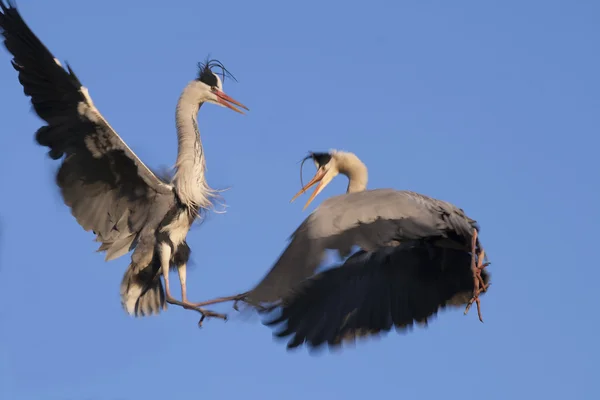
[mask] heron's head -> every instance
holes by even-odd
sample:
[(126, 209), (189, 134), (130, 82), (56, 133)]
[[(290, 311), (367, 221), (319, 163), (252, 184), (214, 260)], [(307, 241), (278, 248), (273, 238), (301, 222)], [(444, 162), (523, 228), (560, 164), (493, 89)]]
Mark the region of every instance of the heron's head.
[(309, 155), (302, 160), (302, 165), (307, 159), (312, 159), (317, 169), (317, 171), (313, 178), (292, 198), (291, 203), (299, 196), (307, 191), (314, 185), (318, 184), (315, 190), (308, 200), (303, 209), (306, 209), (318, 194), (339, 174), (345, 175), (349, 178), (348, 193), (362, 191), (366, 189), (368, 174), (366, 166), (354, 153), (337, 150), (332, 150), (328, 153), (320, 152), (309, 152)]
[[(236, 100), (227, 95), (223, 90), (223, 79), (227, 76), (235, 80), (232, 74), (224, 67), (222, 63), (216, 60), (208, 59), (206, 62), (198, 64), (199, 70), (198, 76), (195, 82), (195, 88), (198, 94), (199, 102), (208, 102), (225, 107), (240, 113), (244, 114), (244, 112), (237, 108), (236, 105), (248, 111), (248, 108)], [(212, 70), (216, 68), (221, 69), (221, 78)]]
[(316, 188), (308, 200), (304, 207), (305, 210), (308, 206), (321, 191), (332, 181), (334, 177), (341, 173), (346, 175), (346, 161), (348, 157), (353, 157), (358, 160), (354, 154), (335, 150), (331, 150), (329, 153), (319, 152), (309, 152), (309, 155), (302, 160), (303, 164), (307, 159), (312, 159), (317, 169), (317, 171), (313, 178), (292, 198), (291, 202), (304, 193), (313, 186), (318, 184)]

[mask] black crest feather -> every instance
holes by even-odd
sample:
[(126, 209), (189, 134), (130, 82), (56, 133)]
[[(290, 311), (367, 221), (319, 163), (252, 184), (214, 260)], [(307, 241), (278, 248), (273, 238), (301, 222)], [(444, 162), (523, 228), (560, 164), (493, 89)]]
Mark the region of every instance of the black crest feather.
[(311, 155), (314, 161), (321, 167), (329, 163), (330, 162), (332, 157), (330, 153), (316, 153), (312, 152)]
[(205, 62), (198, 63), (199, 72), (198, 75), (198, 80), (212, 87), (217, 85), (217, 79), (215, 73), (212, 69), (216, 68), (220, 69), (220, 74), (222, 77), (222, 81), (224, 81), (226, 76), (237, 82), (236, 78), (229, 72), (221, 62), (215, 59), (211, 59), (207, 58)]
[(303, 165), (307, 160), (312, 158), (317, 164), (319, 168), (329, 163), (332, 157), (330, 153), (321, 153), (309, 152), (309, 154), (301, 160), (300, 174), (301, 184), (302, 188), (304, 186), (303, 181)]

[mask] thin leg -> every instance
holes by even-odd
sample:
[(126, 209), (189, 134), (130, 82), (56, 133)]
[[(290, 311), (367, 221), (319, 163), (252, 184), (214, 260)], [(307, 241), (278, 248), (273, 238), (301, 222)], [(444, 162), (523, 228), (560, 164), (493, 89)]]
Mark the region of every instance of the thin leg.
[(166, 301), (171, 304), (172, 297), (170, 293), (169, 274), (169, 268), (171, 253), (171, 249), (169, 245), (162, 243), (159, 249), (160, 255), (161, 267), (163, 278), (165, 285), (165, 289)]
[(202, 314), (199, 324), (200, 325), (206, 317), (214, 317), (226, 320), (227, 318), (226, 314), (221, 314), (197, 307), (187, 301), (186, 284), (186, 265), (179, 266), (178, 270), (182, 291), (183, 301), (178, 301), (171, 296), (168, 273), (169, 275), (169, 270), (171, 254), (171, 247), (168, 245), (163, 243), (160, 247), (160, 256), (162, 273), (165, 284), (165, 290), (166, 302), (170, 304), (178, 305), (187, 309), (192, 309)]
[(490, 263), (483, 264), (485, 256), (485, 252), (482, 248), (477, 257), (477, 263), (476, 259), (477, 231), (478, 230), (474, 230), (472, 241), (472, 249), (471, 268), (473, 272), (474, 284), (473, 296), (467, 305), (464, 314), (466, 315), (474, 301), (477, 305), (478, 315), (480, 321), (483, 322), (481, 311), (479, 295), (481, 291), (485, 292), (489, 285), (486, 285), (481, 276), (481, 271)]
[(247, 296), (248, 292), (247, 292), (232, 296), (222, 297), (206, 301), (198, 303), (193, 303), (194, 307), (200, 307), (230, 301), (234, 301), (234, 309), (238, 310), (237, 308), (237, 304), (238, 302), (243, 300)]
[(220, 318), (226, 320), (228, 315), (216, 313), (212, 311), (203, 308), (199, 305), (194, 304), (189, 302), (187, 296), (187, 286), (186, 282), (187, 270), (187, 265), (188, 264), (184, 263), (178, 266), (178, 273), (180, 281), (181, 286), (182, 298), (182, 306), (187, 309), (195, 310), (201, 313), (203, 315), (198, 323), (201, 327), (203, 322), (206, 317), (213, 317)]
[(485, 292), (489, 286), (485, 284), (481, 275), (482, 270), (490, 264), (488, 263), (483, 264), (485, 252), (483, 250), (478, 256), (478, 260), (474, 274), (475, 275), (474, 279), (475, 287), (473, 296), (470, 300), (465, 310), (465, 314), (467, 314), (474, 301), (477, 305), (478, 315), (480, 321), (483, 322), (481, 314), (481, 311), (479, 295), (481, 292)]
[(478, 256), (477, 275), (477, 276), (479, 283), (479, 287), (481, 292), (486, 292), (490, 284), (485, 284), (480, 272), (490, 264), (491, 263), (487, 262), (484, 263), (486, 252), (485, 254), (485, 250), (481, 250), (481, 251)]
[(188, 303), (187, 296), (187, 288), (186, 281), (187, 271), (187, 267), (185, 263), (183, 264), (178, 266), (178, 269), (177, 269), (180, 281), (181, 286), (182, 300), (184, 303)]
[(171, 255), (171, 248), (168, 244), (162, 243), (159, 248), (160, 254), (161, 268), (165, 285), (165, 291), (166, 299), (167, 303), (181, 306), (185, 307), (184, 303), (174, 299), (171, 294), (170, 290), (169, 277), (169, 271)]

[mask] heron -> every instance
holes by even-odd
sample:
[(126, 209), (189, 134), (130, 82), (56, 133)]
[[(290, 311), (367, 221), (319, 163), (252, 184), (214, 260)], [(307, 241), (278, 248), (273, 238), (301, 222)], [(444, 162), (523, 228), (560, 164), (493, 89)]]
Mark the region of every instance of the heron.
[[(205, 157), (198, 127), (197, 115), (203, 103), (212, 103), (243, 114), (249, 108), (223, 92), (223, 81), (227, 75), (235, 80), (219, 60), (208, 59), (198, 64), (198, 76), (187, 84), (179, 97), (176, 108), (176, 121), (178, 152), (173, 175), (170, 179), (161, 178), (145, 165), (111, 126), (96, 107), (87, 89), (67, 62), (65, 69), (34, 33), (21, 16), (14, 1), (0, 0), (0, 30), (5, 48), (12, 54), (12, 66), (16, 70), (25, 95), (29, 96), (35, 112), (45, 123), (35, 134), (37, 144), (49, 148), (48, 157), (61, 162), (55, 177), (64, 202), (71, 210), (72, 214), (85, 231), (92, 231), (100, 245), (98, 252), (105, 252), (105, 261), (114, 260), (132, 251), (130, 263), (120, 285), (121, 304), (127, 313), (136, 317), (160, 314), (170, 303), (199, 311), (204, 317), (216, 317), (226, 319), (226, 315), (197, 307), (187, 298), (186, 267), (191, 251), (185, 239), (193, 222), (201, 220), (206, 211), (212, 208), (219, 192), (207, 185)], [(170, 268), (177, 269), (181, 286), (181, 302), (172, 297), (169, 282)], [(161, 275), (164, 281), (164, 290), (160, 279)]]
[[(287, 347), (292, 348), (305, 343), (316, 348), (325, 343), (335, 345), (344, 340), (389, 330), (393, 324), (398, 328), (412, 326), (413, 321), (426, 324), (428, 318), (447, 305), (466, 304), (465, 315), (475, 301), (482, 322), (479, 297), (489, 287), (489, 276), (484, 269), (488, 264), (483, 262), (486, 257), (478, 237), (479, 224), (453, 204), (410, 191), (387, 189), (367, 190), (368, 168), (354, 153), (336, 150), (327, 153), (313, 152), (308, 154), (318, 168), (315, 176), (293, 197), (292, 201), (316, 185), (304, 208), (340, 173), (348, 178), (347, 193), (327, 199), (306, 218), (291, 236), (290, 243), (270, 270), (256, 286), (245, 294), (244, 301), (263, 311), (281, 307), (281, 316), (265, 324), (270, 326), (287, 320), (287, 328), (276, 334), (281, 337), (294, 335)], [(341, 266), (314, 275), (328, 249), (337, 251), (341, 257), (348, 257), (356, 246), (362, 249), (354, 254)]]

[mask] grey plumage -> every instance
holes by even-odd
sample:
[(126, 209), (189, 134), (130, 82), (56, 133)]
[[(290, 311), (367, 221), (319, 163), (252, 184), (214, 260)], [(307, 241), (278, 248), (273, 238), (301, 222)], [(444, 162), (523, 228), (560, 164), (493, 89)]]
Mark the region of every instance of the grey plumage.
[(354, 245), (368, 251), (373, 251), (390, 243), (423, 238), (449, 239), (468, 246), (472, 235), (472, 230), (477, 227), (476, 221), (468, 219), (462, 210), (449, 203), (409, 191), (399, 191), (391, 189), (375, 189), (336, 196), (325, 200), (299, 227), (292, 235), (290, 243), (279, 259), (265, 277), (248, 295), (248, 300), (256, 302), (272, 302), (285, 297), (287, 292), (293, 288), (295, 284), (311, 276), (320, 264), (327, 249), (339, 251), (341, 256), (348, 256)]
[[(22, 19), (13, 1), (0, 0), (0, 32), (4, 38), (4, 45), (13, 57), (12, 64), (23, 87), (25, 95), (30, 97), (35, 111), (46, 123), (35, 135), (38, 144), (49, 148), (49, 156), (55, 160), (62, 160), (56, 179), (65, 203), (84, 230), (93, 231), (100, 246), (98, 251), (106, 252), (106, 261), (113, 260), (133, 250), (131, 261), (121, 284), (121, 301), (127, 312), (134, 315), (156, 314), (170, 302), (169, 287), (167, 273), (170, 266), (176, 267), (183, 277), (190, 252), (185, 238), (192, 223), (202, 210), (210, 208), (215, 193), (207, 184), (204, 176), (205, 161), (197, 125), (196, 115), (202, 102), (210, 102), (239, 111), (224, 101), (230, 101), (244, 107), (223, 93), (221, 80), (209, 70), (210, 62), (201, 65), (199, 77), (186, 86), (177, 104), (177, 121), (179, 149), (174, 180), (170, 182), (160, 179), (140, 160), (102, 116), (93, 103), (86, 89), (67, 63), (66, 71)], [(166, 296), (160, 280), (161, 271), (165, 280)], [(185, 303), (185, 278), (182, 278), (182, 290)]]
[[(473, 251), (482, 250), (476, 234), (479, 230), (477, 222), (465, 214), (463, 210), (447, 202), (413, 192), (388, 189), (366, 190), (368, 176), (366, 167), (354, 154), (335, 150), (327, 154), (315, 153), (311, 155), (318, 169), (316, 175), (294, 198), (319, 183), (306, 205), (338, 174), (345, 174), (349, 180), (347, 193), (327, 199), (309, 215), (292, 235), (288, 246), (264, 278), (246, 294), (245, 301), (263, 312), (280, 308), (281, 315), (265, 323), (272, 326), (285, 321), (286, 326), (275, 335), (281, 337), (291, 336), (288, 349), (306, 343), (308, 347), (337, 346), (343, 341), (391, 330), (393, 326), (404, 328), (416, 322), (424, 323), (440, 309), (450, 305), (470, 304), (472, 299), (478, 299), (479, 287), (486, 288), (490, 277), (486, 272), (473, 266)], [(347, 257), (357, 245), (361, 250), (348, 258), (343, 264), (314, 275), (327, 250), (336, 250), (341, 257)]]

